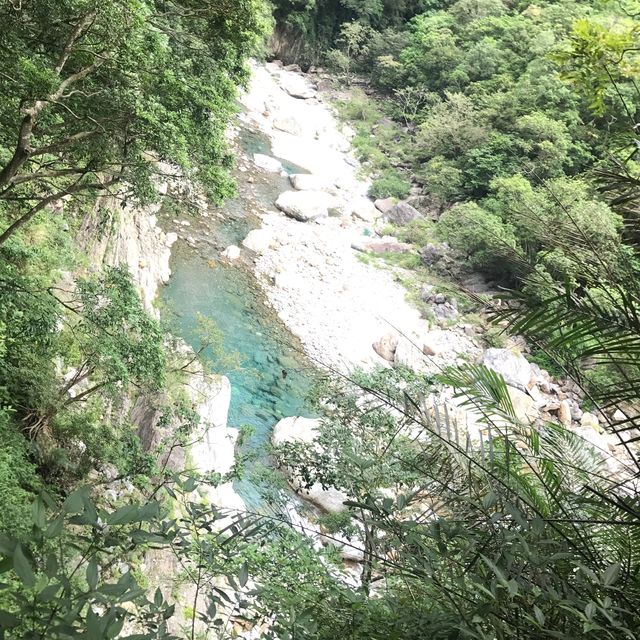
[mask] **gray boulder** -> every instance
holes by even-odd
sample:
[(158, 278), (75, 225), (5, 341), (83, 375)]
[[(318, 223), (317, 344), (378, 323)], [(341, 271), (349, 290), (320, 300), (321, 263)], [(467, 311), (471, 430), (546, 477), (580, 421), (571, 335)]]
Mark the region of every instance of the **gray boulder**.
[(427, 303), (431, 302), (434, 298), (434, 286), (424, 284), (421, 289), (421, 298), (423, 302)]
[(281, 79), (281, 83), (284, 90), (292, 97), (299, 99), (310, 99), (315, 97), (317, 92), (303, 77), (291, 75), (292, 76), (286, 76)]
[(413, 220), (420, 217), (420, 213), (413, 207), (405, 202), (399, 202), (384, 214), (386, 221), (397, 226), (406, 226)]
[(396, 198), (377, 199), (374, 204), (377, 209), (382, 213), (385, 214), (391, 210), (396, 204)]
[(424, 247), (420, 249), (419, 253), (422, 263), (426, 266), (433, 266), (438, 262), (444, 257), (444, 253), (441, 248), (431, 243), (429, 243)]
[(457, 310), (449, 303), (447, 302), (443, 304), (436, 304), (433, 310), (436, 319), (441, 320), (451, 320), (455, 319), (458, 315)]
[(385, 237), (377, 240), (373, 240), (363, 243), (363, 250), (374, 253), (410, 253), (413, 249), (412, 245), (400, 242), (393, 238), (386, 239)]
[(532, 376), (531, 364), (516, 350), (491, 348), (485, 352), (483, 360), (484, 365), (502, 375), (508, 385), (525, 390), (527, 389)]
[(276, 201), (276, 206), (288, 216), (297, 220), (304, 222), (310, 221), (329, 216), (329, 210), (335, 206), (335, 198), (327, 193), (319, 191), (288, 191), (281, 194)]

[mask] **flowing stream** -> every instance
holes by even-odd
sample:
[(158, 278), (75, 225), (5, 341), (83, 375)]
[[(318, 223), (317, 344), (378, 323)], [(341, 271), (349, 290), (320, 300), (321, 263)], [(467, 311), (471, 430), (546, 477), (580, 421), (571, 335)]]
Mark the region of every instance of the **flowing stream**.
[[(220, 259), (221, 252), (229, 245), (240, 245), (250, 230), (260, 226), (256, 211), (271, 208), (277, 195), (287, 188), (288, 177), (255, 171), (247, 157), (255, 153), (270, 154), (269, 140), (258, 133), (242, 130), (239, 136), (237, 179), (239, 195), (219, 209), (211, 209), (211, 217), (199, 219), (187, 218), (188, 226), (166, 214), (165, 228), (173, 226), (184, 239), (175, 245), (171, 259), (172, 278), (160, 295), (165, 317), (170, 318), (173, 333), (197, 349), (200, 344), (200, 316), (213, 320), (224, 335), (224, 352), (240, 356), (241, 367), (221, 368), (211, 349), (206, 354), (216, 371), (229, 377), (232, 387), (229, 425), (235, 428), (249, 427), (249, 434), (244, 439), (240, 453), (255, 453), (259, 459), (266, 459), (265, 446), (275, 423), (285, 416), (310, 415), (306, 399), (313, 383), (315, 372), (302, 353), (301, 346), (267, 305), (253, 275), (241, 261), (232, 264)], [(236, 489), (249, 508), (260, 508), (263, 500), (264, 482), (251, 464), (243, 477), (235, 483)], [(293, 165), (282, 163), (288, 173), (305, 171)]]

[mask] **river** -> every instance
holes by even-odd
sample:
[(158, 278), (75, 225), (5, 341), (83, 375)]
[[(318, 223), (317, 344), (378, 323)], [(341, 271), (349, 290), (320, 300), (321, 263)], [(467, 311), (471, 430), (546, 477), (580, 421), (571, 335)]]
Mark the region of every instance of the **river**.
[[(243, 128), (238, 137), (238, 168), (235, 173), (239, 194), (220, 208), (212, 208), (210, 218), (185, 218), (190, 226), (178, 225), (170, 214), (165, 214), (164, 227), (172, 227), (190, 241), (181, 240), (174, 247), (171, 260), (172, 278), (161, 294), (162, 315), (169, 320), (173, 333), (196, 349), (200, 346), (199, 316), (215, 321), (223, 336), (223, 349), (226, 354), (239, 354), (240, 366), (229, 366), (219, 361), (211, 348), (205, 354), (215, 372), (229, 377), (232, 388), (232, 397), (229, 414), (229, 426), (236, 428), (249, 427), (239, 454), (254, 454), (260, 462), (267, 458), (266, 449), (273, 426), (283, 417), (311, 414), (307, 398), (315, 378), (315, 371), (304, 355), (300, 344), (267, 305), (249, 267), (242, 261), (231, 263), (221, 259), (221, 252), (229, 245), (240, 245), (250, 230), (260, 226), (257, 209), (270, 209), (276, 196), (287, 188), (288, 178), (279, 174), (255, 171), (247, 157), (255, 153), (271, 154), (268, 138)], [(235, 488), (250, 509), (261, 508), (268, 487), (260, 473), (261, 465), (248, 464), (242, 479), (235, 482)], [(295, 165), (284, 163), (285, 170), (290, 173), (304, 171)]]

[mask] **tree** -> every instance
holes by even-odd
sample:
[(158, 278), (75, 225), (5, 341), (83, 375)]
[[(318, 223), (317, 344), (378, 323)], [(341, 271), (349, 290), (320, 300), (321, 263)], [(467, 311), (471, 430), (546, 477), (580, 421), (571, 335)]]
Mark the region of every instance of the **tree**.
[(437, 230), (441, 237), (449, 243), (451, 247), (458, 251), (467, 258), (471, 267), (485, 270), (494, 275), (499, 275), (508, 281), (510, 274), (505, 268), (503, 256), (517, 247), (517, 239), (512, 226), (503, 222), (501, 218), (473, 203), (470, 202), (456, 205), (442, 215), (439, 221)]
[(243, 0), (232, 7), (208, 0), (196, 10), (180, 0), (160, 3), (125, 0), (65, 0), (52, 2), (4, 3), (0, 11), (3, 28), (0, 40), (3, 72), (0, 76), (0, 90), (5, 98), (0, 108), (0, 214), (6, 222), (0, 237), (0, 245), (42, 210), (82, 198), (92, 201), (98, 193), (107, 191), (125, 199), (147, 201), (154, 198), (153, 179), (159, 159), (176, 165), (183, 174), (206, 187), (211, 197), (218, 198), (230, 192), (230, 183), (223, 170), (230, 162), (223, 143), (227, 119), (232, 112), (235, 87), (247, 77), (243, 60), (261, 33), (263, 21), (260, 0)]

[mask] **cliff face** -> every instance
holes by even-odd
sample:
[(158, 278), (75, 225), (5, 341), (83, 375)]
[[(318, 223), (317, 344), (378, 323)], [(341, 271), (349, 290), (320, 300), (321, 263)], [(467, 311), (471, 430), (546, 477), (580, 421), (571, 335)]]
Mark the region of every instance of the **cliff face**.
[(168, 282), (170, 275), (169, 261), (171, 254), (171, 247), (178, 237), (175, 233), (164, 233), (157, 223), (157, 214), (160, 208), (160, 204), (144, 207), (122, 206), (118, 200), (110, 196), (99, 199), (90, 214), (86, 216), (82, 223), (79, 235), (79, 245), (90, 257), (93, 265), (97, 267), (104, 265), (114, 266), (127, 265), (138, 288), (145, 307), (154, 316), (159, 315), (152, 305), (160, 284)]
[(273, 58), (281, 60), (286, 64), (298, 63), (308, 65), (311, 61), (311, 57), (309, 48), (304, 36), (299, 29), (293, 26), (281, 23), (276, 26), (268, 42), (268, 49)]

